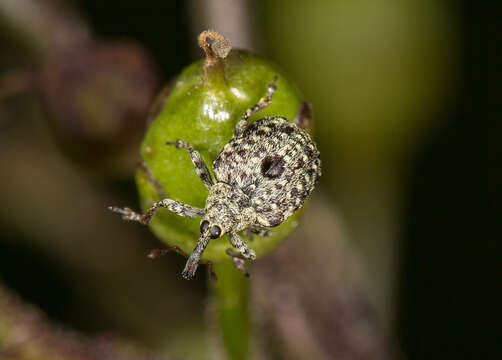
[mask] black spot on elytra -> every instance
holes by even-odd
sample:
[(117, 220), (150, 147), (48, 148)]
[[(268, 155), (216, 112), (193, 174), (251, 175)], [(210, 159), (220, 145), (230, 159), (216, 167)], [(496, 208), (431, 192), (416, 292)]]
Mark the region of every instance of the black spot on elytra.
[(295, 130), (293, 126), (288, 126), (286, 127), (285, 127), (281, 130), (285, 133), (289, 135), (295, 131), (293, 130)]
[(277, 178), (284, 172), (284, 159), (280, 156), (268, 156), (262, 161), (261, 168), (261, 173), (264, 177), (272, 179)]

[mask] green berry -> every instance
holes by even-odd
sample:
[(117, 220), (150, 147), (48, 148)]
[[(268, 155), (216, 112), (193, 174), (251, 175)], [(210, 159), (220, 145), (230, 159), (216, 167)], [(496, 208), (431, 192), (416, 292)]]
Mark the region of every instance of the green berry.
[[(246, 110), (258, 102), (260, 98), (266, 94), (268, 84), (278, 75), (277, 89), (272, 104), (250, 118), (249, 123), (265, 116), (283, 116), (293, 121), (301, 106), (302, 99), (298, 90), (276, 66), (261, 58), (246, 51), (236, 50), (230, 51), (217, 40), (205, 43), (207, 57), (187, 66), (178, 77), (172, 86), (167, 97), (158, 104), (157, 114), (154, 118), (146, 134), (141, 147), (142, 166), (137, 171), (136, 179), (143, 211), (166, 196), (174, 200), (204, 209), (208, 191), (195, 172), (188, 153), (173, 146), (167, 146), (165, 141), (174, 141), (179, 138), (191, 144), (202, 156), (209, 168), (225, 144), (231, 139), (237, 123)], [(200, 219), (191, 219), (178, 216), (164, 209), (159, 209), (148, 225), (157, 237), (170, 246), (177, 246), (187, 253), (191, 253), (200, 234), (199, 225)], [(259, 256), (271, 251), (292, 231), (297, 222), (298, 212), (279, 226), (272, 229), (273, 235), (267, 239), (255, 235), (250, 245)], [(230, 258), (225, 252), (230, 246), (226, 235), (210, 242), (202, 258), (214, 262)]]

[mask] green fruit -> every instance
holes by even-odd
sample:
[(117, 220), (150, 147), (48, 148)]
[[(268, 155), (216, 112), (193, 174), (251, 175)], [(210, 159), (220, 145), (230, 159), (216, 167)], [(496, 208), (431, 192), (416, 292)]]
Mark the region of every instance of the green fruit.
[[(140, 151), (144, 166), (137, 171), (136, 179), (143, 211), (164, 196), (197, 207), (204, 208), (208, 191), (196, 174), (188, 153), (184, 150), (166, 145), (166, 141), (173, 141), (179, 138), (190, 143), (200, 153), (212, 174), (212, 163), (223, 147), (232, 137), (235, 126), (245, 111), (257, 103), (260, 98), (266, 94), (267, 85), (273, 81), (274, 75), (278, 76), (277, 89), (271, 105), (250, 118), (251, 122), (268, 115), (283, 116), (293, 121), (300, 107), (302, 99), (298, 90), (275, 66), (257, 56), (244, 51), (232, 50), (228, 56), (208, 66), (202, 59), (186, 67), (176, 80), (145, 135)], [(170, 246), (176, 245), (188, 254), (192, 251), (200, 234), (199, 227), (200, 219), (191, 219), (178, 216), (164, 209), (160, 209), (155, 215), (149, 225), (156, 236)], [(297, 213), (279, 226), (272, 229), (274, 234), (268, 238), (256, 236), (250, 244), (259, 257), (275, 248), (296, 226)], [(202, 258), (214, 262), (230, 258), (224, 251), (231, 246), (226, 236), (211, 241)]]

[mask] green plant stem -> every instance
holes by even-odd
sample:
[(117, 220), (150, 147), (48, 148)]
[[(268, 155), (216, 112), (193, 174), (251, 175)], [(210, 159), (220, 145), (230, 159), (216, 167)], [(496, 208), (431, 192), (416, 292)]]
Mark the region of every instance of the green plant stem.
[(231, 261), (222, 261), (214, 264), (214, 270), (218, 277), (217, 281), (212, 283), (210, 287), (213, 301), (216, 306), (217, 320), (221, 332), (222, 340), (228, 359), (233, 360), (249, 359), (250, 322), (249, 317), (249, 279), (245, 277), (242, 273), (234, 268)]

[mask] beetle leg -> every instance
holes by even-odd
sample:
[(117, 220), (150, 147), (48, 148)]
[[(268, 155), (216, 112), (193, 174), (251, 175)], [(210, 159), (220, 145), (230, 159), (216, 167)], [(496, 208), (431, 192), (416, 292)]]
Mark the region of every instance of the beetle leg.
[(211, 176), (207, 167), (199, 152), (194, 149), (190, 144), (178, 138), (175, 143), (170, 141), (166, 142), (167, 145), (175, 145), (178, 149), (182, 148), (186, 150), (190, 153), (191, 160), (195, 168), (197, 174), (201, 180), (208, 189), (213, 185), (213, 182)]
[(234, 232), (231, 232), (227, 235), (229, 235), (231, 245), (242, 254), (243, 257), (247, 260), (254, 260), (256, 259), (256, 255), (254, 251), (254, 250), (249, 247), (246, 242), (241, 239), (238, 234)]
[(163, 207), (171, 211), (180, 216), (191, 218), (201, 217), (205, 214), (205, 210), (200, 208), (195, 207), (167, 198), (153, 204), (144, 214), (140, 214), (133, 211), (129, 208), (123, 208), (112, 206), (108, 207), (109, 211), (115, 212), (121, 214), (122, 219), (129, 221), (136, 221), (144, 225), (148, 223), (159, 208)]
[(269, 237), (271, 236), (273, 232), (265, 227), (255, 224), (256, 225), (251, 225), (248, 229), (252, 234), (256, 234), (263, 237)]
[(312, 122), (312, 110), (311, 105), (307, 102), (303, 101), (294, 120), (295, 124), (299, 127), (305, 130), (309, 133), (311, 132)]
[(231, 256), (233, 263), (235, 268), (241, 271), (244, 275), (244, 276), (248, 277), (251, 275), (245, 267), (245, 261), (246, 261), (243, 257), (241, 253), (236, 252), (231, 249), (227, 249), (226, 251), (227, 255)]
[(278, 78), (276, 74), (272, 83), (268, 84), (267, 89), (267, 96), (263, 97), (253, 106), (246, 111), (243, 115), (240, 121), (237, 123), (234, 135), (235, 138), (241, 135), (247, 127), (248, 123), (247, 121), (249, 117), (263, 109), (271, 104), (272, 97), (277, 89), (276, 83)]

